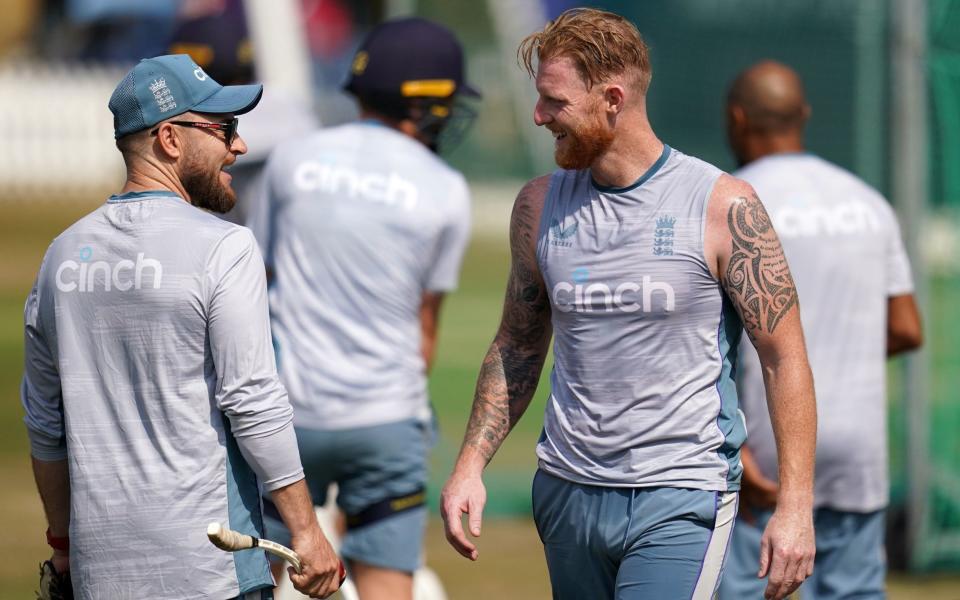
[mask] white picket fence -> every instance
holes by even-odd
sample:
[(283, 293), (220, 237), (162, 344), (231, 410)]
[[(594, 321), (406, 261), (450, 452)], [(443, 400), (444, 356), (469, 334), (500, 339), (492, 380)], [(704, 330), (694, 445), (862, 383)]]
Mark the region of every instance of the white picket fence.
[(0, 62), (0, 202), (24, 199), (53, 201), (101, 194), (117, 189), (124, 176), (123, 164), (112, 137), (112, 116), (107, 106), (110, 95), (125, 71), (121, 69), (74, 63), (53, 63), (33, 61)]

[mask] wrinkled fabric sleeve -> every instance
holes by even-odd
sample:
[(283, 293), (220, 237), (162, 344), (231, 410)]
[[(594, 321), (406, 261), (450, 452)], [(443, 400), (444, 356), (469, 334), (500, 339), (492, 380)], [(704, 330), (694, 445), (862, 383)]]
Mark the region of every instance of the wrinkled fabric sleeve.
[(24, 338), (25, 366), (21, 386), (21, 402), (25, 412), (24, 420), (27, 430), (32, 456), (38, 460), (47, 461), (64, 460), (67, 456), (60, 376), (57, 365), (41, 324), (41, 310), (38, 277), (27, 299), (24, 310)]
[(254, 237), (247, 228), (237, 227), (226, 234), (215, 247), (208, 261), (209, 286), (208, 325), (210, 349), (217, 374), (216, 405), (229, 418), (232, 433), (244, 457), (259, 477), (268, 492), (295, 482), (304, 477), (292, 421), (292, 409), (277, 373), (270, 331), (264, 265)]
[(893, 297), (914, 293), (914, 286), (909, 259), (905, 249), (899, 224), (893, 211), (889, 208), (890, 230), (887, 242), (886, 261), (887, 297)]
[(460, 268), (469, 239), (471, 227), (470, 198), (466, 182), (458, 177), (451, 189), (451, 196), (449, 200), (451, 207), (437, 244), (424, 286), (425, 290), (435, 292), (447, 292), (455, 290), (458, 284)]

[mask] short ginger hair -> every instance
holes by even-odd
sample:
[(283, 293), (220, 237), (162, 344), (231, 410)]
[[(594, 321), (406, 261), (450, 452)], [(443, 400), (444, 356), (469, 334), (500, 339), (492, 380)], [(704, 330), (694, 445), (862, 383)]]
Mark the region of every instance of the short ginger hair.
[(588, 87), (622, 74), (632, 75), (640, 92), (646, 94), (652, 75), (648, 48), (637, 29), (630, 21), (619, 15), (605, 11), (587, 8), (574, 8), (566, 11), (554, 20), (547, 23), (543, 30), (531, 34), (522, 40), (518, 49), (518, 60), (531, 76), (535, 76), (534, 59), (540, 63), (559, 57), (566, 57), (572, 60)]

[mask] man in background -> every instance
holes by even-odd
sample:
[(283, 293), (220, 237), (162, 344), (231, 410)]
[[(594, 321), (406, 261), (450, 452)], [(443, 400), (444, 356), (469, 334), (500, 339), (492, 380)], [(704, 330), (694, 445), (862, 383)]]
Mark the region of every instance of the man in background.
[[(768, 60), (744, 70), (733, 83), (726, 102), (729, 143), (741, 168), (734, 174), (750, 183), (762, 197), (781, 240), (803, 305), (802, 322), (815, 383), (819, 420), (815, 484), (816, 556), (814, 574), (801, 589), (803, 599), (884, 598), (885, 561), (883, 544), (884, 512), (888, 499), (885, 358), (921, 346), (922, 335), (909, 266), (894, 213), (883, 197), (851, 173), (805, 151), (802, 132), (810, 114), (800, 78), (790, 67)], [(755, 573), (761, 532), (778, 502), (777, 450), (767, 412), (762, 371), (755, 350), (748, 344), (740, 344), (742, 360), (737, 382), (749, 434), (743, 453), (744, 469), (740, 511), (721, 588), (722, 599), (759, 598), (765, 584)]]
[[(319, 120), (311, 108), (280, 86), (267, 86), (256, 110), (244, 117), (243, 135), (249, 149), (231, 168), (232, 185), (237, 197), (236, 205), (222, 217), (234, 223), (244, 224), (253, 210), (252, 205), (262, 199), (258, 192), (263, 168), (269, 154), (280, 143), (300, 136), (319, 127)], [(170, 49), (171, 54), (186, 53), (214, 79), (227, 85), (242, 85), (256, 82), (255, 63), (255, 50), (250, 39), (244, 7), (242, 0), (225, 0), (217, 12), (180, 21), (173, 34)]]
[(122, 191), (55, 239), (48, 249), (25, 307), (25, 372), (21, 389), (35, 476), (48, 521), (48, 539), (55, 552), (51, 562), (58, 572), (71, 572), (76, 597), (89, 600), (112, 598), (240, 598), (250, 600), (271, 597), (273, 583), (263, 551), (223, 552), (207, 541), (206, 525), (215, 521), (246, 534), (264, 536), (258, 486), (266, 488), (293, 536), (290, 544), (303, 560), (304, 572), (290, 576), (299, 590), (323, 598), (337, 590), (339, 562), (317, 523), (298, 456), (290, 406), (277, 374), (271, 345), (263, 264), (251, 232), (204, 212), (226, 213), (236, 201), (226, 169), (248, 148), (237, 134), (238, 116), (253, 109), (261, 97), (261, 85), (221, 87), (185, 54), (141, 60), (118, 85), (110, 99), (116, 142), (128, 170)]
[[(386, 22), (372, 30), (356, 55), (346, 88), (360, 103), (361, 120), (312, 133), (279, 146), (269, 158), (264, 176), (265, 197), (249, 220), (273, 276), (270, 294), (272, 325), (280, 375), (289, 390), (300, 449), (314, 503), (324, 504), (330, 483), (338, 484), (337, 504), (346, 515), (346, 531), (341, 549), (362, 600), (401, 600), (412, 597), (412, 573), (420, 566), (426, 513), (427, 454), (435, 437), (425, 378), (434, 356), (439, 310), (445, 294), (454, 288), (470, 230), (467, 182), (437, 155), (460, 120), (462, 96), (478, 95), (464, 82), (462, 47), (450, 31), (430, 21), (414, 18)], [(271, 537), (285, 539), (279, 523), (268, 522)]]

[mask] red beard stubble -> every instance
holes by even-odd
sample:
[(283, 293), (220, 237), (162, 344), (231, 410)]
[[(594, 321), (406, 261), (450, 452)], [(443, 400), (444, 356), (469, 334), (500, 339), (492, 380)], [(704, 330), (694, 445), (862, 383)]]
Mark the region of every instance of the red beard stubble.
[(614, 138), (614, 132), (603, 120), (602, 114), (596, 114), (593, 120), (583, 125), (567, 131), (566, 143), (556, 149), (555, 154), (555, 161), (560, 168), (571, 170), (579, 170), (589, 168), (595, 160), (609, 148)]

